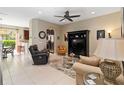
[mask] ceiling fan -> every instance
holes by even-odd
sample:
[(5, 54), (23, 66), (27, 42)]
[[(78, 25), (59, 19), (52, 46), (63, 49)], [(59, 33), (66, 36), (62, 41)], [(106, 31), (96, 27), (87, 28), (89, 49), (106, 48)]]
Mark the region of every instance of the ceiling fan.
[(72, 18), (79, 17), (81, 16), (79, 15), (69, 15), (69, 11), (66, 11), (64, 16), (54, 16), (57, 17), (63, 18), (60, 20), (60, 22), (66, 19), (72, 22), (73, 22)]

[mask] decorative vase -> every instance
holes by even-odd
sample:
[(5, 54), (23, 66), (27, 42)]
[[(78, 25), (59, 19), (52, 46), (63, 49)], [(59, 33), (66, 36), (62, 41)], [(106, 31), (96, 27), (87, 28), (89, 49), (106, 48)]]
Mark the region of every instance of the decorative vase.
[(103, 60), (105, 61), (101, 63), (100, 66), (102, 72), (103, 72), (105, 80), (109, 82), (114, 84), (115, 82), (116, 84), (116, 79), (121, 73), (121, 69), (120, 65), (113, 61), (105, 60)]

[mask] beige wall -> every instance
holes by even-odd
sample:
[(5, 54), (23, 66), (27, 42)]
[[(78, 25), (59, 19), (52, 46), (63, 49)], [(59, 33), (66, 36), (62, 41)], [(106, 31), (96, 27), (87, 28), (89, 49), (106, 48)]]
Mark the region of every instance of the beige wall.
[[(103, 28), (106, 32), (106, 38), (108, 38), (108, 36), (107, 31), (110, 30), (112, 31), (111, 34), (113, 38), (117, 38), (121, 37), (121, 12), (117, 12), (115, 13), (114, 13), (102, 16), (89, 19), (76, 22), (70, 24), (62, 25), (63, 26), (59, 25), (58, 25), (41, 20), (37, 19), (32, 19), (30, 23), (31, 30), (30, 33), (30, 44), (38, 44), (39, 49), (42, 49), (46, 47), (46, 39), (40, 39), (38, 36), (39, 31), (46, 31), (46, 29), (54, 29), (55, 33), (55, 38), (54, 36), (55, 44), (55, 53), (56, 51), (56, 47), (61, 44), (62, 45), (68, 46), (68, 43), (64, 41), (64, 35), (66, 32), (82, 30), (90, 30), (89, 37), (89, 51), (91, 55), (94, 51), (96, 47), (97, 43), (96, 34), (98, 29), (99, 30), (103, 30)], [(60, 39), (58, 41), (57, 38), (59, 35)]]
[[(91, 55), (94, 51), (96, 47), (97, 43), (96, 34), (97, 30), (101, 30), (105, 29), (105, 31), (111, 30), (113, 32), (111, 33), (113, 38), (116, 38), (121, 37), (121, 30), (120, 32), (121, 28), (120, 30), (121, 26), (121, 13), (119, 12), (116, 13), (113, 13), (111, 14), (98, 17), (94, 18), (81, 21), (72, 23), (73, 24), (64, 25), (62, 26), (62, 30), (61, 39), (62, 37), (61, 41), (62, 40), (61, 42), (67, 46), (67, 42), (64, 41), (64, 37), (63, 34), (67, 32), (73, 31), (84, 30), (90, 30), (89, 37), (89, 51)], [(108, 37), (107, 31), (106, 33), (106, 37)]]
[(32, 33), (30, 33), (30, 44), (37, 44), (39, 49), (41, 50), (45, 48), (46, 46), (46, 38), (44, 39), (40, 39), (38, 35), (39, 32), (41, 31), (45, 31), (45, 33), (47, 29), (52, 29), (55, 31), (54, 35), (55, 33), (54, 38), (54, 44), (55, 48), (54, 49), (56, 53), (56, 48), (60, 42), (59, 41), (58, 39), (57, 41), (57, 36), (61, 37), (60, 36), (60, 31), (61, 33), (60, 28), (60, 26), (52, 23), (47, 22), (42, 20), (36, 19), (32, 19), (30, 24), (31, 28), (32, 32), (31, 30)]

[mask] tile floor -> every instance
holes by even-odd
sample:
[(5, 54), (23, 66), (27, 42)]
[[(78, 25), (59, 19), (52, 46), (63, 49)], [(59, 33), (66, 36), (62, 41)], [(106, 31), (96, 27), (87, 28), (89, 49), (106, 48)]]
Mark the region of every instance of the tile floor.
[[(72, 78), (68, 76), (62, 72), (51, 67), (49, 64), (45, 65), (33, 65), (32, 66), (33, 62), (29, 54), (25, 54), (20, 55), (16, 55), (13, 57), (10, 55), (8, 55), (8, 58), (1, 60), (1, 63), (0, 61), (3, 77), (3, 83), (6, 85), (75, 85), (75, 79)], [(50, 56), (51, 58), (50, 62), (52, 62), (52, 58), (57, 58), (57, 56), (53, 55), (55, 56)]]

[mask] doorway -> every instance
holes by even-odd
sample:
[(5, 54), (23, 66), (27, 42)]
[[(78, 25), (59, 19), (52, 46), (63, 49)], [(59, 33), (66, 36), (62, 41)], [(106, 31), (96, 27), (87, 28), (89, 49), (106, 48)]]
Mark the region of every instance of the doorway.
[(50, 53), (54, 53), (54, 30), (47, 29), (47, 49), (48, 49)]

